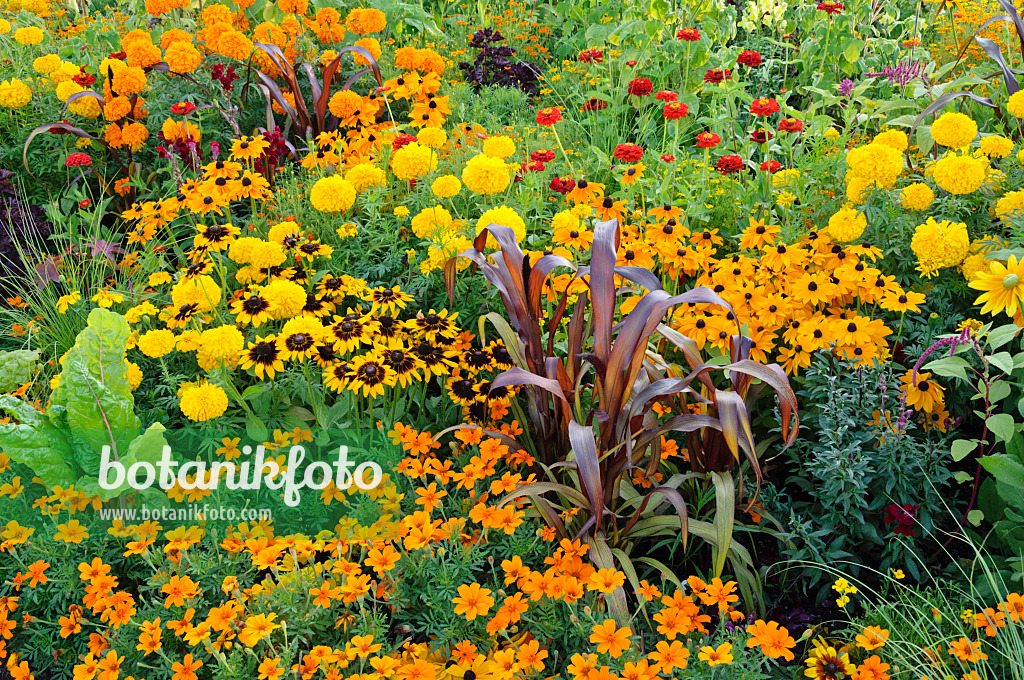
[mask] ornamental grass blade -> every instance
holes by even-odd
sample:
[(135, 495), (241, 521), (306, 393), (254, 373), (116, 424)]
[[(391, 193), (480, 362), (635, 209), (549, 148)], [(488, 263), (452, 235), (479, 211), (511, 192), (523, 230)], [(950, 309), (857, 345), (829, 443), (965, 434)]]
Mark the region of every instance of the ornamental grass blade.
[(569, 438), (582, 488), (585, 494), (591, 503), (593, 519), (596, 527), (600, 530), (604, 507), (605, 490), (603, 486), (597, 442), (592, 428), (583, 426), (573, 420), (568, 423)]

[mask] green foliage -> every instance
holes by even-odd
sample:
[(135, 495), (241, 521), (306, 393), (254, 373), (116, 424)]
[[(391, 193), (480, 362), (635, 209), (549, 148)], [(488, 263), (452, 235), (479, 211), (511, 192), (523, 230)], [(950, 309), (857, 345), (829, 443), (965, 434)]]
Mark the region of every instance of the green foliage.
[(819, 356), (808, 370), (798, 394), (807, 411), (806, 429), (786, 455), (788, 477), (774, 479), (777, 490), (769, 507), (787, 527), (778, 537), (787, 543), (782, 553), (789, 559), (809, 564), (801, 573), (798, 587), (810, 593), (823, 577), (820, 566), (849, 561), (853, 574), (859, 574), (862, 566), (873, 565), (882, 571), (898, 567), (919, 578), (921, 553), (911, 535), (900, 541), (887, 517), (888, 506), (917, 506), (913, 533), (931, 534), (944, 511), (943, 499), (953, 477), (949, 457), (935, 453), (948, 447), (948, 437), (933, 429), (924, 431), (915, 423), (913, 413), (899, 414), (905, 407), (891, 368), (854, 368), (836, 359)]
[(40, 350), (15, 350), (14, 351), (0, 352), (0, 392), (7, 393), (12, 392), (25, 383), (29, 381), (31, 377), (39, 368), (37, 362), (40, 356)]

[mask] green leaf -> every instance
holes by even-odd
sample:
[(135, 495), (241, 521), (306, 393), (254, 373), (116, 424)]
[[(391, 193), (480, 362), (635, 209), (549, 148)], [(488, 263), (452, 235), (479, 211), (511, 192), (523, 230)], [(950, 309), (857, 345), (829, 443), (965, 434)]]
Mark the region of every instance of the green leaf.
[(986, 338), (988, 346), (992, 349), (998, 349), (1014, 338), (1022, 328), (1013, 324), (1008, 324), (991, 330)]
[(988, 361), (999, 369), (1004, 373), (1009, 374), (1013, 372), (1014, 368), (1014, 363), (1013, 356), (1009, 353), (1004, 351), (995, 354), (988, 357)]
[(258, 443), (266, 440), (268, 436), (268, 430), (265, 424), (258, 418), (254, 415), (250, 414), (246, 417), (246, 435)]
[(989, 396), (990, 403), (998, 403), (1010, 395), (1011, 391), (1011, 387), (1006, 381), (1000, 380), (991, 384), (989, 388)]
[(718, 542), (714, 549), (715, 555), (715, 575), (720, 576), (723, 572), (728, 555), (728, 549), (732, 542), (732, 535), (735, 522), (734, 515), (735, 511), (736, 497), (734, 480), (729, 472), (722, 473), (716, 471), (711, 473), (712, 478), (715, 488), (716, 511), (715, 516), (715, 524)]
[(17, 351), (0, 352), (0, 392), (6, 393), (13, 392), (29, 380), (38, 367), (37, 361), (40, 355), (40, 351), (16, 350)]
[(0, 411), (18, 422), (0, 423), (0, 449), (14, 461), (29, 466), (48, 488), (73, 485), (78, 475), (71, 458), (71, 446), (63, 430), (30, 405), (13, 396), (4, 395), (0, 397)]
[(855, 63), (859, 59), (861, 51), (861, 44), (859, 40), (855, 39), (850, 39), (844, 47), (843, 55), (847, 62), (851, 64)]
[(952, 443), (951, 451), (953, 460), (958, 462), (974, 451), (978, 443), (976, 440), (969, 440), (962, 439), (956, 440)]
[(1000, 486), (1005, 485), (1024, 493), (1024, 465), (1006, 455), (983, 456), (979, 462), (985, 470), (992, 474)]
[(127, 321), (119, 314), (97, 307), (89, 315), (87, 325), (65, 357), (59, 384), (51, 396), (51, 409), (64, 409), (67, 425), (72, 432), (73, 456), (86, 475), (98, 476), (101, 453), (104, 446), (110, 446), (113, 461), (127, 454), (130, 442), (139, 434), (140, 423), (134, 412), (134, 400), (129, 385), (125, 349), (130, 330)]
[(968, 521), (974, 526), (976, 527), (980, 526), (981, 523), (984, 518), (984, 514), (981, 510), (975, 509), (969, 512), (967, 516)]
[(943, 377), (956, 377), (967, 381), (967, 375), (966, 371), (969, 366), (968, 362), (964, 359), (957, 356), (951, 357), (944, 357), (928, 363), (923, 370), (932, 372)]
[(995, 435), (1000, 441), (1007, 442), (1012, 438), (1015, 432), (1015, 427), (1013, 417), (1008, 414), (997, 414), (989, 417), (986, 421), (986, 425)]

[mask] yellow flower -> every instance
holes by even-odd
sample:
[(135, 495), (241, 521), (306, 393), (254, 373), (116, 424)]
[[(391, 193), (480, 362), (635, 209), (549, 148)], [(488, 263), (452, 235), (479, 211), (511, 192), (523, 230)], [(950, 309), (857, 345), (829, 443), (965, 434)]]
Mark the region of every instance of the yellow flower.
[(974, 120), (965, 114), (954, 112), (946, 112), (931, 125), (931, 135), (936, 144), (955, 149), (960, 149), (969, 146), (978, 133), (978, 127)]
[(839, 242), (849, 242), (858, 239), (866, 229), (867, 223), (865, 215), (851, 207), (843, 207), (830, 218), (826, 232)]
[(362, 163), (354, 166), (346, 172), (345, 178), (354, 188), (357, 193), (361, 193), (372, 187), (381, 187), (385, 185), (386, 181), (386, 174), (384, 170), (370, 163)]
[(880, 144), (884, 144), (892, 147), (902, 153), (908, 149), (909, 143), (906, 133), (899, 130), (891, 129), (880, 133), (874, 137), (873, 143)]
[(113, 304), (122, 302), (124, 298), (122, 294), (114, 293), (104, 289), (98, 292), (91, 299), (92, 301), (97, 303), (98, 306), (105, 308), (109, 308), (113, 306)]
[(981, 152), (987, 156), (998, 158), (1003, 158), (1011, 154), (1015, 145), (1013, 140), (997, 135), (988, 135), (981, 138), (979, 145)]
[[(453, 175), (443, 175), (435, 180), (431, 186), (432, 191), (438, 198), (449, 198), (455, 196), (460, 192), (462, 185), (460, 181)], [(428, 129), (437, 129), (435, 128), (425, 128)]]
[(912, 249), (919, 261), (918, 269), (926, 277), (933, 276), (940, 268), (959, 266), (969, 254), (970, 244), (966, 223), (955, 223), (945, 220), (937, 222), (930, 216), (925, 223), (917, 226), (911, 244)]
[(0, 104), (6, 108), (17, 109), (21, 108), (28, 104), (32, 98), (32, 91), (29, 85), (17, 78), (0, 82)]
[(1019, 119), (1024, 118), (1024, 90), (1021, 90), (1011, 95), (1007, 103), (1007, 110), (1014, 116)]
[(437, 168), (437, 156), (431, 149), (416, 142), (411, 142), (402, 147), (392, 155), (390, 163), (394, 174), (399, 180), (408, 181), (424, 176)]
[(907, 210), (922, 211), (929, 207), (935, 197), (934, 191), (926, 184), (922, 183), (914, 183), (906, 187), (901, 191), (900, 198), (901, 205)]
[(404, 206), (398, 206), (393, 209), (393, 214), (400, 219), (402, 219), (406, 217), (410, 214), (410, 210)]
[(975, 300), (974, 305), (983, 304), (981, 313), (994, 315), (1003, 312), (1012, 317), (1016, 314), (1021, 296), (1024, 292), (1024, 259), (1019, 263), (1015, 255), (1011, 255), (1006, 264), (996, 261), (992, 261), (987, 272), (979, 272), (973, 281), (969, 282), (970, 287), (984, 292)]
[(138, 342), (138, 349), (147, 356), (155, 358), (164, 356), (172, 351), (175, 347), (176, 338), (173, 332), (167, 329), (155, 329), (147, 332), (140, 336)]
[(933, 164), (932, 169), (933, 178), (940, 188), (952, 194), (963, 195), (972, 193), (981, 187), (985, 180), (989, 165), (986, 159), (981, 159), (968, 155), (950, 155), (939, 159)]
[(484, 154), (492, 158), (496, 158), (505, 159), (515, 154), (516, 150), (516, 146), (512, 139), (506, 136), (491, 136), (484, 140), (482, 148)]
[(442, 147), (447, 141), (447, 134), (443, 128), (435, 127), (426, 127), (419, 132), (416, 136), (419, 143), (432, 149), (437, 149)]
[(512, 179), (509, 168), (501, 158), (493, 158), (485, 154), (480, 154), (469, 160), (461, 173), (461, 177), (463, 182), (469, 190), (475, 193), (487, 195), (501, 192), (507, 188)]
[(72, 543), (79, 544), (89, 536), (87, 529), (76, 519), (72, 519), (67, 524), (57, 524), (58, 532), (54, 535), (54, 539), (68, 543)]
[(68, 308), (81, 300), (81, 295), (78, 291), (74, 291), (71, 293), (60, 297), (56, 304), (56, 308), (59, 313), (65, 314)]
[[(526, 226), (524, 221), (515, 210), (507, 206), (502, 205), (488, 210), (482, 214), (477, 223), (477, 234), (491, 223), (511, 228), (515, 233), (516, 239), (521, 242), (526, 237)], [(488, 237), (488, 243), (492, 242), (494, 237)], [(496, 247), (496, 244), (490, 247)]]
[(192, 385), (186, 388), (179, 394), (181, 411), (189, 419), (198, 422), (206, 421), (220, 416), (226, 411), (228, 404), (228, 399), (224, 390), (218, 386), (208, 383), (204, 383), (200, 385)]
[(31, 26), (16, 30), (14, 36), (16, 41), (21, 44), (26, 46), (38, 44), (43, 40), (44, 36), (43, 30), (37, 27)]
[(319, 179), (310, 192), (310, 199), (313, 207), (322, 212), (345, 212), (353, 206), (356, 198), (356, 190), (352, 183), (337, 175)]
[(887, 189), (892, 188), (903, 169), (903, 155), (896, 149), (886, 144), (878, 143), (874, 143), (852, 149), (847, 153), (846, 161), (850, 168), (847, 178), (861, 177), (874, 183), (878, 186)]
[(171, 298), (175, 311), (186, 305), (195, 305), (198, 312), (210, 312), (221, 299), (222, 291), (213, 278), (207, 275), (202, 275), (182, 279), (171, 288)]

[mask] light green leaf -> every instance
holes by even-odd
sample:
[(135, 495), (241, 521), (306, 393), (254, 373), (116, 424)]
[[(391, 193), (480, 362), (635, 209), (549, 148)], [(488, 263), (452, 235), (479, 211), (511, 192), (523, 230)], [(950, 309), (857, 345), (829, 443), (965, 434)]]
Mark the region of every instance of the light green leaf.
[(952, 357), (944, 357), (930, 362), (922, 368), (923, 370), (932, 372), (943, 377), (956, 377), (967, 381), (967, 375), (966, 371), (969, 366), (968, 362), (960, 357), (954, 356)]
[(962, 439), (956, 440), (952, 443), (951, 451), (953, 460), (958, 462), (974, 451), (978, 443), (976, 440), (971, 440)]
[(1004, 413), (991, 416), (985, 421), (987, 426), (1000, 441), (1007, 442), (1012, 438), (1015, 432), (1014, 418), (1010, 415)]
[(969, 512), (967, 516), (968, 521), (974, 526), (979, 527), (984, 518), (984, 514), (981, 510), (975, 509)]
[(78, 475), (72, 460), (70, 444), (63, 430), (30, 405), (13, 396), (4, 395), (0, 397), (0, 412), (12, 417), (19, 422), (0, 423), (0, 450), (16, 462), (26, 465), (50, 488), (57, 486), (67, 486), (73, 484)]
[(1006, 381), (1000, 380), (991, 384), (989, 388), (989, 396), (990, 403), (996, 403), (1001, 401), (1011, 394), (1011, 387)]
[(1009, 374), (1014, 370), (1014, 363), (1013, 356), (1009, 353), (1004, 351), (995, 354), (988, 357), (988, 361), (999, 369), (1004, 373)]
[(51, 408), (63, 408), (67, 426), (71, 429), (73, 456), (86, 475), (98, 476), (100, 458), (103, 446), (110, 446), (113, 459), (118, 460), (127, 453), (129, 444), (139, 434), (140, 423), (134, 412), (134, 400), (129, 385), (125, 349), (130, 330), (126, 320), (118, 314), (102, 308), (96, 308), (90, 313), (86, 327), (78, 336), (74, 345), (66, 355), (58, 386), (51, 396)]
[(1014, 338), (1021, 328), (1013, 324), (1008, 324), (991, 330), (988, 334), (986, 339), (988, 346), (992, 349), (998, 349)]
[(40, 355), (40, 351), (16, 350), (17, 351), (0, 352), (0, 392), (7, 393), (14, 391), (29, 380), (38, 367), (37, 361)]

